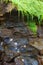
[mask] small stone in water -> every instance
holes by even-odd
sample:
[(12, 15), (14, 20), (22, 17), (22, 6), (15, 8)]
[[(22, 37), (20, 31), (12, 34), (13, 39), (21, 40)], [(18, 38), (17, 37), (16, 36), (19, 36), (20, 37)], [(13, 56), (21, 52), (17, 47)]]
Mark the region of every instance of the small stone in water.
[(17, 46), (19, 44), (16, 42), (13, 44)]
[(24, 62), (24, 59), (21, 60)]
[(26, 45), (23, 46), (26, 48)]
[(10, 40), (11, 41), (13, 41), (12, 37)]

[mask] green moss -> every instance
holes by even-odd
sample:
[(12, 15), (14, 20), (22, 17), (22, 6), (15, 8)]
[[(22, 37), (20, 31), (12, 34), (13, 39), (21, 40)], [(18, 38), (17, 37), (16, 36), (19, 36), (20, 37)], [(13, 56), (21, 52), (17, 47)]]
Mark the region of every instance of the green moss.
[(33, 21), (29, 22), (31, 21), (27, 22), (28, 27), (35, 35), (37, 32), (37, 27), (35, 23), (36, 22), (31, 22)]
[[(31, 15), (31, 16), (35, 16), (38, 17), (39, 23), (40, 25), (42, 18), (43, 20), (43, 1), (41, 0), (9, 0), (11, 3), (12, 1), (13, 6), (15, 7), (16, 6), (18, 11), (20, 11), (24, 13), (23, 15), (26, 14), (27, 16), (27, 13)], [(28, 24), (29, 28), (33, 31), (31, 32), (37, 32), (37, 27), (35, 23), (33, 22), (29, 23), (31, 22), (28, 22), (29, 26)], [(6, 2), (7, 2), (9, 1), (7, 0), (3, 0)]]
[(12, 2), (14, 6), (16, 6), (18, 11), (20, 11), (31, 14), (32, 15), (37, 16), (39, 19), (40, 15), (42, 20), (43, 16), (43, 2), (39, 0), (1, 0), (4, 1), (7, 3), (8, 1)]

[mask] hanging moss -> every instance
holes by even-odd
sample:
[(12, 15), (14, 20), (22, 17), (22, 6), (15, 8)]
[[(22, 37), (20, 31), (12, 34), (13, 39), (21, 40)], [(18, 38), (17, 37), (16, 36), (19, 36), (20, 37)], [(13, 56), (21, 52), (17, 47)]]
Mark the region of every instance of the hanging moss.
[(39, 0), (4, 0), (2, 1), (8, 2), (9, 1), (13, 3), (14, 7), (16, 6), (18, 11), (22, 11), (25, 12), (25, 15), (28, 11), (29, 14), (34, 15), (38, 17), (40, 17), (40, 14), (42, 19), (43, 17), (43, 2)]
[[(43, 1), (42, 0), (0, 0), (6, 3), (8, 3), (11, 2), (15, 8), (15, 6), (18, 11), (21, 11), (23, 13), (22, 15), (27, 15), (27, 14), (30, 14), (31, 16), (35, 16), (38, 17), (38, 20), (40, 25), (41, 24), (41, 20), (43, 19)], [(36, 24), (33, 23), (33, 22), (30, 23), (30, 22), (28, 22), (29, 23), (29, 27), (33, 32), (36, 32), (37, 31), (37, 27)], [(28, 21), (30, 21), (28, 20)], [(31, 20), (32, 21), (32, 20)]]

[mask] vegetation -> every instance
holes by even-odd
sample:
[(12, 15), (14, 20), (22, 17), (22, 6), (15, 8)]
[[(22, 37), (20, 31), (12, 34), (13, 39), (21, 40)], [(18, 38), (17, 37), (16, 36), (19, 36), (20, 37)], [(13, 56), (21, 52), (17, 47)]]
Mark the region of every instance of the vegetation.
[[(24, 15), (30, 14), (33, 19), (34, 16), (38, 17), (38, 21), (40, 25), (42, 18), (43, 20), (43, 1), (41, 0), (1, 0), (2, 3), (2, 1), (6, 3), (10, 2), (15, 6), (13, 7), (17, 7), (16, 8), (20, 13), (20, 10), (23, 14)], [(34, 32), (38, 31), (37, 30), (37, 28), (36, 23), (32, 20), (31, 19), (31, 23), (27, 21), (29, 25), (30, 29)], [(35, 31), (33, 31), (33, 30), (34, 30)]]

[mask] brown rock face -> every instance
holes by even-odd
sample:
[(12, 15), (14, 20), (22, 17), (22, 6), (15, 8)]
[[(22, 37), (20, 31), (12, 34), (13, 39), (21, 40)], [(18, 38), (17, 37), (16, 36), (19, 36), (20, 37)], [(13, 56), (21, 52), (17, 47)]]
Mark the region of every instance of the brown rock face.
[(38, 56), (39, 65), (43, 65), (43, 56)]
[(41, 37), (40, 39), (38, 38), (36, 39), (31, 42), (31, 45), (38, 49), (40, 54), (43, 54), (43, 39)]
[(12, 3), (5, 4), (4, 2), (0, 2), (0, 16), (2, 16), (6, 13), (10, 12), (15, 8), (12, 4)]
[(0, 16), (4, 16), (2, 15), (5, 14), (5, 13), (6, 9), (5, 11), (6, 4), (2, 3), (0, 3)]

